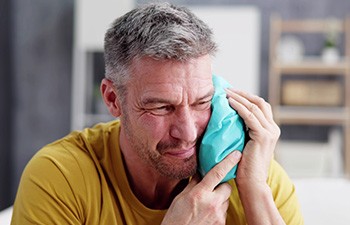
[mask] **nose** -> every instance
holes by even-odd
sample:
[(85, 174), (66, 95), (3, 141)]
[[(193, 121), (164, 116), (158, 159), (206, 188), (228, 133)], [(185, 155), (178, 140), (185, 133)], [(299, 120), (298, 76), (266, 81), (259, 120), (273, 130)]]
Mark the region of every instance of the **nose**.
[(196, 141), (197, 137), (197, 130), (198, 130), (196, 118), (195, 116), (188, 107), (184, 107), (182, 108), (177, 110), (177, 111), (174, 115), (174, 120), (170, 130), (170, 136), (188, 143), (192, 143)]

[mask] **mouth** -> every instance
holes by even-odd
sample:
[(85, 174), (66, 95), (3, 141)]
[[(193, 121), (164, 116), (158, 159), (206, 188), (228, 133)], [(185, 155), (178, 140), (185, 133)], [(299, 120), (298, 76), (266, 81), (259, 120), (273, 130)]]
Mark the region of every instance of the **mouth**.
[(195, 154), (196, 154), (196, 146), (191, 146), (193, 147), (182, 149), (176, 149), (167, 151), (165, 154), (170, 156), (173, 157), (180, 159), (185, 159), (189, 158)]

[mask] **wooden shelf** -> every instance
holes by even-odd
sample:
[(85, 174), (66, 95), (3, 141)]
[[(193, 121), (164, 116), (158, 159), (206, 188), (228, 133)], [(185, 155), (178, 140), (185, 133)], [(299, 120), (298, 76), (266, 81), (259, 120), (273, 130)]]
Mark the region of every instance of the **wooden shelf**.
[[(277, 15), (271, 16), (270, 43), (269, 100), (274, 112), (274, 118), (278, 124), (299, 125), (333, 125), (342, 127), (343, 134), (345, 174), (350, 178), (350, 17), (343, 20), (339, 19), (333, 20), (322, 19), (318, 20), (283, 20)], [(338, 62), (331, 64), (326, 63), (322, 61), (321, 57), (304, 57), (301, 61), (293, 63), (288, 63), (280, 62), (277, 57), (277, 51), (282, 35), (286, 33), (315, 33), (322, 35), (331, 30), (343, 35), (344, 39), (344, 45), (340, 48), (343, 48), (344, 56)], [(343, 79), (337, 79), (342, 89), (343, 103), (340, 107), (328, 106), (322, 107), (304, 106), (283, 106), (281, 97), (283, 85), (283, 76), (294, 75), (300, 77), (294, 77), (303, 81), (303, 76), (310, 76), (307, 78), (317, 79), (323, 76), (333, 75), (334, 76), (343, 76)], [(322, 98), (322, 96), (312, 96), (315, 98)], [(322, 90), (318, 93), (326, 94)], [(306, 98), (309, 96), (301, 96)]]
[(324, 20), (315, 20), (307, 19), (305, 20), (296, 20), (282, 21), (281, 24), (281, 30), (282, 32), (295, 33), (326, 33), (329, 29), (331, 25), (334, 30), (336, 32), (342, 32), (344, 29), (344, 23), (340, 21), (336, 20), (328, 20), (330, 21)]
[(280, 73), (287, 74), (294, 74), (298, 75), (298, 74), (302, 75), (306, 74), (329, 75), (344, 75), (344, 71), (348, 70), (350, 68), (350, 64), (344, 59), (343, 59), (336, 63), (328, 64), (325, 63), (320, 60), (322, 59), (316, 58), (306, 58), (302, 61), (293, 63), (285, 63), (276, 61), (273, 65), (275, 69), (276, 69), (280, 71)]
[(284, 124), (297, 124), (318, 125), (343, 125), (347, 120), (349, 111), (343, 107), (326, 107), (294, 106), (279, 106), (274, 108), (275, 115), (279, 123)]

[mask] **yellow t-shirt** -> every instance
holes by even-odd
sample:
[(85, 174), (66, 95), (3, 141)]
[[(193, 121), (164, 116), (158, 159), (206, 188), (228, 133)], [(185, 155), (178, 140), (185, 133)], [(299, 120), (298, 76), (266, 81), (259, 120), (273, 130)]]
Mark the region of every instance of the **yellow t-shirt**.
[[(147, 208), (135, 197), (130, 188), (125, 171), (119, 146), (119, 131), (120, 125), (119, 120), (107, 123), (99, 124), (92, 128), (86, 129), (81, 132), (76, 131), (63, 138), (44, 147), (33, 157), (26, 167), (23, 173), (16, 198), (13, 211), (12, 224), (24, 225), (29, 224), (80, 224), (93, 225), (100, 224), (111, 225), (130, 224), (137, 225), (150, 224), (154, 225), (160, 224), (167, 210), (155, 210)], [(279, 165), (273, 160), (270, 170), (268, 182), (271, 188), (276, 204), (287, 224), (303, 224), (301, 215), (293, 184)], [(229, 181), (233, 187), (227, 219), (227, 224), (246, 224), (245, 217), (234, 181)]]

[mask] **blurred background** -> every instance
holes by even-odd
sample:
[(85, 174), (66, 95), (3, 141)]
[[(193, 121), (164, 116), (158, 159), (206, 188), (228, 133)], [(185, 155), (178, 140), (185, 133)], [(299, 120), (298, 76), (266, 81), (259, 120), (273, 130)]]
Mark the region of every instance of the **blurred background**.
[[(350, 21), (350, 0), (344, 0), (199, 0), (174, 0), (170, 2), (188, 7), (211, 26), (219, 46), (219, 52), (214, 60), (214, 73), (225, 77), (234, 87), (258, 94), (270, 102), (273, 107), (276, 120), (282, 128), (282, 135), (276, 151), (276, 158), (285, 168), (295, 182), (305, 216), (306, 224), (350, 224), (350, 216), (341, 209), (350, 209), (350, 185), (348, 179), (350, 171), (350, 62)], [(72, 130), (89, 126), (97, 122), (111, 119), (101, 104), (98, 85), (104, 74), (103, 61), (103, 39), (104, 33), (112, 21), (138, 4), (150, 2), (139, 0), (102, 0), (98, 1), (70, 0), (51, 1), (33, 0), (0, 0), (0, 210), (10, 207), (13, 203), (22, 171), (29, 160), (41, 147), (65, 135)]]

